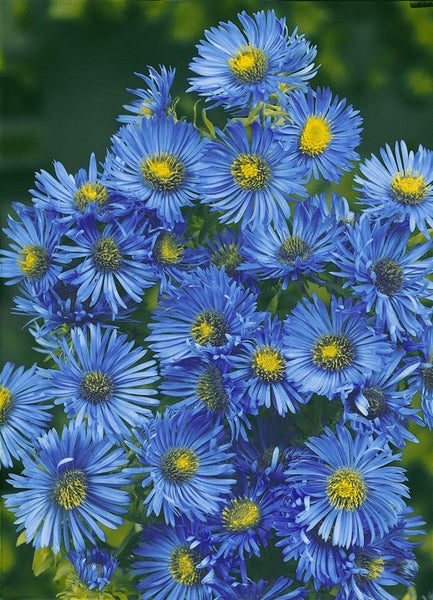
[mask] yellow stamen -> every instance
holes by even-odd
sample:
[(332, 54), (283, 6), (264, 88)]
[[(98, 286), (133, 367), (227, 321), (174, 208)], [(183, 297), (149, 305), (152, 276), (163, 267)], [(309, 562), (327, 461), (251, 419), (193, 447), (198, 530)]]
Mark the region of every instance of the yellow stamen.
[(329, 124), (323, 118), (313, 115), (308, 117), (307, 121), (300, 137), (299, 147), (301, 152), (309, 156), (314, 157), (324, 152), (328, 147), (332, 137)]
[(338, 509), (343, 509), (348, 511), (358, 509), (367, 498), (367, 487), (362, 476), (358, 471), (345, 467), (335, 471), (328, 479), (326, 489), (326, 493), (332, 506)]

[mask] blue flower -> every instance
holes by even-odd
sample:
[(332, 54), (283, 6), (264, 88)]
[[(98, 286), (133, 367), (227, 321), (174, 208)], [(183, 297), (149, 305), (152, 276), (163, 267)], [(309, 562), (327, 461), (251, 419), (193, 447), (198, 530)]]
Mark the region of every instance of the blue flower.
[(92, 213), (100, 219), (106, 219), (112, 199), (107, 189), (101, 182), (101, 175), (98, 170), (95, 154), (91, 153), (88, 170), (82, 168), (74, 175), (68, 173), (63, 164), (58, 161), (54, 161), (55, 177), (44, 170), (36, 174), (35, 189), (30, 190), (34, 205), (43, 209), (57, 212), (59, 220), (68, 222), (80, 218), (83, 213)]
[(289, 590), (294, 580), (287, 577), (282, 576), (273, 581), (269, 581), (261, 579), (256, 582), (250, 579), (246, 582), (233, 582), (231, 586), (226, 582), (216, 582), (212, 587), (222, 594), (218, 596), (218, 600), (301, 600), (306, 597), (307, 590), (303, 588)]
[(146, 221), (139, 223), (133, 216), (121, 221), (111, 220), (101, 231), (96, 220), (90, 216), (82, 219), (76, 228), (67, 233), (74, 245), (61, 245), (66, 260), (77, 259), (79, 263), (60, 274), (62, 281), (72, 284), (77, 287), (77, 300), (85, 302), (92, 308), (101, 301), (103, 306), (108, 303), (111, 309), (113, 317), (118, 313), (120, 308), (128, 308), (127, 302), (131, 300), (137, 303), (141, 302), (145, 289), (155, 284), (156, 280), (154, 272), (146, 261), (149, 252)]
[(209, 142), (203, 161), (200, 191), (204, 202), (210, 206), (211, 210), (220, 212), (219, 219), (221, 223), (241, 223), (242, 227), (249, 225), (253, 229), (262, 226), (266, 227), (271, 222), (277, 224), (290, 216), (290, 202), (292, 194), (305, 195), (304, 182), (304, 169), (298, 166), (297, 159), (289, 150), (285, 150), (277, 140), (275, 131), (267, 121), (263, 126), (258, 120), (252, 123), (250, 136), (240, 120), (228, 123), (224, 133), (219, 131), (219, 139)]
[(105, 169), (105, 182), (109, 189), (133, 200), (137, 208), (155, 213), (165, 227), (171, 228), (178, 222), (183, 222), (181, 208), (193, 206), (199, 199), (198, 191), (199, 175), (202, 169), (201, 161), (203, 146), (202, 140), (193, 125), (185, 121), (176, 121), (172, 118), (154, 116), (135, 123), (124, 125), (113, 137), (112, 154), (107, 157)]
[(295, 413), (299, 408), (299, 404), (305, 404), (309, 399), (308, 395), (301, 396), (287, 377), (287, 370), (286, 359), (284, 355), (283, 332), (283, 323), (276, 317), (272, 318), (268, 312), (261, 329), (254, 333), (254, 340), (247, 340), (238, 347), (231, 357), (232, 368), (231, 376), (235, 381), (245, 384), (244, 394), (258, 407), (265, 405), (268, 409), (272, 404), (282, 417), (289, 411)]
[(243, 30), (230, 21), (205, 31), (205, 38), (197, 46), (199, 56), (194, 58), (190, 65), (190, 70), (199, 76), (188, 79), (191, 86), (187, 91), (194, 91), (213, 103), (211, 107), (222, 105), (230, 110), (245, 113), (260, 102), (268, 102), (273, 94), (299, 87), (304, 88), (308, 82), (317, 72), (313, 62), (316, 55), (316, 48), (309, 43), (303, 35), (299, 36), (296, 29), (289, 36), (284, 18), (277, 18), (274, 11), (258, 11), (250, 16), (244, 11), (237, 15)]
[(15, 220), (8, 215), (8, 227), (3, 229), (4, 234), (10, 239), (9, 250), (0, 249), (2, 277), (6, 279), (6, 285), (11, 285), (23, 282), (30, 281), (34, 283), (37, 293), (43, 293), (51, 288), (57, 282), (63, 267), (57, 262), (61, 258), (57, 249), (62, 235), (63, 229), (52, 217), (49, 213), (37, 208), (28, 207), (19, 203), (13, 203), (13, 207), (20, 220)]
[(97, 547), (93, 547), (80, 551), (71, 551), (68, 557), (75, 569), (80, 580), (86, 585), (89, 590), (95, 589), (101, 591), (111, 581), (117, 570), (118, 566), (118, 561), (114, 556), (103, 550)]
[(171, 285), (160, 300), (158, 308), (153, 311), (153, 321), (148, 324), (151, 333), (147, 338), (151, 348), (157, 355), (163, 366), (176, 363), (184, 359), (196, 356), (213, 357), (227, 354), (245, 337), (248, 332), (255, 329), (258, 316), (255, 311), (256, 307), (256, 295), (250, 292), (227, 276), (224, 271), (213, 266), (208, 269), (198, 268), (190, 273), (186, 273), (178, 280), (177, 285)]
[(317, 179), (321, 177), (328, 182), (339, 182), (344, 171), (350, 171), (360, 155), (354, 149), (362, 142), (360, 136), (362, 120), (358, 111), (353, 109), (352, 105), (346, 105), (346, 100), (333, 95), (329, 88), (319, 88), (315, 91), (308, 87), (307, 92), (297, 91), (290, 95), (287, 107), (288, 116), (284, 126), (280, 128), (280, 139), (289, 146), (308, 175)]
[(250, 402), (243, 394), (244, 386), (234, 381), (230, 374), (230, 361), (222, 359), (191, 358), (174, 365), (167, 366), (162, 373), (163, 377), (160, 389), (162, 394), (180, 399), (173, 406), (175, 410), (181, 410), (185, 407), (189, 407), (195, 411), (205, 411), (210, 422), (218, 423), (222, 420), (226, 422), (230, 428), (232, 437), (236, 439), (240, 436), (246, 439), (247, 435), (246, 431), (250, 426), (247, 417), (248, 413), (254, 412)]
[(36, 364), (27, 370), (23, 366), (16, 367), (13, 363), (7, 362), (0, 373), (0, 462), (4, 467), (13, 467), (12, 457), (18, 459), (28, 451), (33, 444), (34, 440), (43, 430), (52, 417), (48, 410), (53, 407), (46, 390), (47, 384), (41, 375), (36, 372)]
[(60, 438), (56, 430), (52, 429), (38, 439), (38, 450), (23, 459), (24, 470), (21, 475), (11, 474), (8, 483), (22, 491), (5, 495), (5, 506), (15, 513), (19, 531), (24, 531), (27, 543), (32, 541), (34, 548), (51, 547), (56, 555), (63, 546), (67, 553), (72, 545), (77, 551), (85, 549), (85, 538), (94, 544), (96, 537), (104, 541), (107, 535), (101, 527), (115, 529), (124, 522), (121, 515), (127, 511), (130, 496), (122, 488), (130, 483), (129, 477), (120, 470), (128, 460), (122, 447), (113, 449), (111, 441), (106, 439), (96, 442), (83, 426), (76, 428), (71, 425), (68, 429), (65, 425)]
[(383, 437), (401, 449), (407, 440), (415, 442), (418, 440), (408, 428), (410, 423), (424, 424), (418, 415), (418, 409), (411, 407), (412, 400), (417, 391), (417, 384), (414, 380), (410, 383), (405, 383), (419, 365), (417, 362), (404, 363), (405, 352), (396, 348), (392, 355), (385, 360), (381, 371), (372, 373), (363, 384), (357, 386), (344, 398), (345, 419), (349, 421), (353, 430)]
[(430, 310), (420, 301), (432, 295), (433, 284), (426, 276), (433, 271), (430, 259), (420, 260), (431, 247), (430, 243), (420, 244), (409, 250), (407, 249), (410, 232), (403, 224), (395, 226), (377, 221), (371, 223), (365, 214), (353, 227), (347, 229), (345, 239), (339, 243), (334, 254), (334, 261), (341, 270), (333, 274), (345, 278), (342, 288), (351, 286), (354, 296), (359, 296), (367, 312), (374, 311), (377, 330), (388, 332), (393, 341), (400, 340), (408, 335), (418, 335), (424, 327)]
[(51, 355), (59, 368), (50, 370), (50, 393), (55, 399), (55, 404), (62, 404), (69, 419), (75, 419), (78, 426), (84, 421), (96, 439), (106, 433), (116, 437), (127, 438), (131, 437), (131, 428), (136, 427), (152, 414), (149, 408), (160, 403), (155, 397), (156, 391), (151, 386), (158, 378), (154, 360), (143, 361), (147, 350), (137, 347), (122, 334), (112, 327), (103, 329), (98, 325), (89, 324), (85, 329), (77, 328), (72, 329), (71, 334), (60, 342), (61, 359), (56, 352)]
[(287, 359), (287, 374), (301, 392), (312, 392), (331, 397), (339, 393), (353, 389), (355, 385), (363, 383), (372, 372), (380, 371), (382, 367), (383, 357), (391, 352), (391, 348), (384, 336), (373, 332), (363, 312), (349, 299), (343, 301), (332, 296), (329, 309), (323, 301), (313, 295), (313, 299), (297, 304), (285, 321), (284, 352)]
[(243, 264), (245, 260), (244, 249), (244, 236), (241, 230), (235, 230), (225, 226), (221, 232), (217, 231), (213, 232), (213, 239), (207, 237), (204, 242), (204, 248), (207, 253), (209, 265), (214, 265), (219, 268), (224, 267), (226, 274), (240, 283), (242, 283), (252, 290), (257, 291), (256, 276), (252, 270), (243, 270)]
[(354, 182), (358, 184), (357, 191), (361, 192), (360, 203), (366, 205), (364, 212), (380, 219), (401, 222), (408, 222), (411, 233), (416, 227), (430, 240), (430, 235), (426, 227), (433, 227), (433, 151), (427, 149), (420, 145), (416, 152), (408, 151), (405, 141), (395, 142), (394, 152), (387, 143), (380, 151), (380, 159), (373, 154), (360, 165), (361, 175), (355, 175)]
[(225, 498), (218, 515), (211, 515), (208, 520), (208, 527), (212, 534), (213, 542), (216, 546), (215, 557), (230, 560), (237, 557), (241, 560), (241, 570), (245, 569), (244, 560), (252, 556), (260, 557), (262, 549), (267, 546), (273, 534), (274, 520), (279, 511), (280, 505), (279, 497), (265, 481), (250, 479), (241, 476), (238, 483), (229, 496)]
[(421, 406), (424, 422), (431, 431), (433, 428), (433, 326), (431, 320), (428, 325), (422, 332), (418, 340), (415, 344), (415, 348), (421, 360), (421, 364), (411, 379), (413, 384), (417, 387), (420, 392), (421, 400)]
[(177, 412), (167, 410), (163, 415), (159, 414), (153, 419), (143, 425), (142, 430), (136, 434), (141, 445), (135, 451), (142, 465), (135, 470), (143, 476), (142, 487), (150, 487), (143, 504), (148, 506), (147, 513), (158, 515), (162, 512), (166, 523), (174, 525), (176, 517), (181, 515), (191, 520), (205, 520), (208, 515), (217, 511), (235, 480), (231, 478), (232, 473), (230, 444), (225, 442), (225, 433), (223, 425), (210, 424), (207, 415), (184, 410)]
[(159, 116), (166, 116), (169, 111), (172, 99), (170, 93), (175, 77), (176, 69), (167, 67), (159, 65), (159, 73), (153, 66), (148, 66), (148, 76), (140, 73), (134, 73), (147, 84), (147, 88), (128, 89), (129, 92), (138, 97), (129, 104), (122, 107), (133, 114), (124, 115), (120, 115), (117, 120), (123, 123), (137, 123), (144, 117)]
[(397, 523), (399, 516), (405, 507), (404, 498), (408, 496), (403, 467), (389, 465), (400, 455), (393, 455), (386, 444), (360, 433), (351, 434), (347, 428), (338, 426), (335, 434), (327, 427), (320, 437), (310, 438), (304, 443), (311, 451), (311, 456), (290, 463), (286, 474), (289, 485), (299, 486), (304, 498), (304, 508), (297, 516), (296, 522), (306, 526), (308, 531), (313, 530), (326, 541), (332, 541), (333, 545), (348, 547), (355, 544), (361, 546), (367, 536), (373, 542), (384, 535)]
[(252, 270), (260, 279), (272, 279), (281, 278), (281, 289), (285, 290), (291, 281), (295, 280), (305, 275), (317, 279), (315, 273), (323, 271), (335, 247), (337, 241), (342, 232), (342, 224), (336, 224), (335, 219), (331, 215), (325, 216), (322, 210), (306, 200), (295, 205), (293, 219), (276, 227), (269, 226), (257, 228), (251, 232), (248, 228), (244, 234), (245, 240), (243, 250), (245, 259), (239, 268), (248, 272)]
[(204, 539), (200, 542), (194, 541), (194, 537), (203, 538), (200, 529), (196, 524), (180, 522), (172, 527), (161, 523), (149, 525), (143, 529), (141, 540), (133, 552), (140, 559), (132, 564), (132, 573), (140, 578), (137, 589), (143, 600), (211, 600), (214, 596), (210, 583), (214, 581), (214, 573), (211, 562), (211, 550), (208, 540)]

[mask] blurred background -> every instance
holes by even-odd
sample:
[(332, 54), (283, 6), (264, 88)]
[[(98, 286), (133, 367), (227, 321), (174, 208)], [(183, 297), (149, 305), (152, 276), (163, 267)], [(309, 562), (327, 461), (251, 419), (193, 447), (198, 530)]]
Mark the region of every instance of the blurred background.
[[(187, 87), (188, 64), (196, 53), (195, 48), (205, 29), (227, 20), (238, 22), (236, 16), (241, 10), (275, 9), (278, 17), (286, 17), (290, 33), (296, 26), (318, 49), (319, 74), (311, 84), (326, 86), (359, 110), (364, 120), (363, 142), (359, 150), (363, 158), (375, 153), (385, 144), (404, 139), (410, 149), (416, 150), (419, 144), (433, 148), (433, 4), (425, 2), (365, 1), (175, 0), (0, 0), (1, 34), (0, 59), (1, 121), (0, 183), (1, 221), (3, 226), (12, 201), (30, 202), (28, 189), (34, 186), (34, 173), (43, 169), (53, 172), (53, 160), (61, 161), (70, 174), (87, 165), (91, 151), (101, 160), (118, 125), (116, 118), (132, 97), (125, 88), (143, 87), (134, 72), (147, 73), (147, 65), (175, 66), (177, 73), (172, 95), (181, 97), (178, 112), (192, 118), (192, 107), (198, 97), (183, 94)], [(412, 504), (428, 523), (428, 535), (418, 553), (420, 568), (417, 584), (418, 599), (433, 589), (433, 433), (418, 428), (415, 432), (421, 443), (409, 445), (404, 454), (412, 495)], [(16, 538), (11, 515), (2, 513), (3, 600), (34, 598), (52, 600), (57, 590), (44, 575), (35, 580), (31, 570), (33, 551), (26, 547), (15, 548)], [(10, 361), (28, 366), (44, 357), (32, 350), (32, 337), (22, 328), (26, 320), (10, 313), (14, 289), (2, 285), (1, 362)]]

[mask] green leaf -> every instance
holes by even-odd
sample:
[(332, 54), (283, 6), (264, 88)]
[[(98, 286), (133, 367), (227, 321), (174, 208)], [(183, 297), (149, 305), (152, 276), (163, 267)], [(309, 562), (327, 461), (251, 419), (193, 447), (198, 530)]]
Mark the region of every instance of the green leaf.
[(17, 547), (21, 545), (26, 543), (26, 540), (25, 531), (24, 531), (18, 536), (16, 544)]
[(43, 547), (35, 551), (32, 566), (33, 572), (36, 577), (47, 570), (55, 566), (55, 557), (51, 549)]

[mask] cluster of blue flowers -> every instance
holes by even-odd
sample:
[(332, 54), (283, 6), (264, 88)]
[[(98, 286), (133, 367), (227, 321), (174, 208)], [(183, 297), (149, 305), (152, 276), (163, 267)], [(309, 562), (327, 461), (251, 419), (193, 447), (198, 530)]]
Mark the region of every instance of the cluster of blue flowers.
[[(433, 426), (433, 346), (432, 303), (433, 151), (420, 146), (414, 153), (401, 141), (359, 164), (351, 202), (335, 192), (335, 185), (358, 164), (362, 120), (357, 110), (326, 88), (311, 88), (316, 48), (271, 11), (238, 15), (240, 26), (228, 21), (206, 31), (191, 65), (190, 92), (200, 95), (209, 109), (221, 110), (227, 121), (223, 130), (213, 125), (205, 111), (191, 122), (176, 115), (176, 101), (171, 98), (175, 69), (150, 67), (128, 106), (101, 164), (92, 153), (88, 167), (72, 175), (57, 161), (53, 173), (37, 172), (31, 206), (15, 203), (5, 231), (10, 247), (1, 251), (2, 275), (8, 284), (18, 284), (14, 311), (29, 318), (28, 327), (50, 364), (27, 369), (7, 363), (1, 372), (0, 399), (1, 463), (11, 471), (5, 505), (16, 517), (17, 530), (37, 549), (48, 548), (72, 565), (74, 574), (61, 598), (90, 598), (104, 590), (108, 598), (121, 598), (115, 579), (121, 572), (144, 600), (303, 599), (331, 595), (339, 600), (394, 599), (388, 586), (410, 586), (417, 572), (414, 548), (424, 522), (412, 513), (400, 451), (416, 439), (411, 424)], [(133, 523), (119, 548), (109, 547), (106, 536), (126, 521)]]

